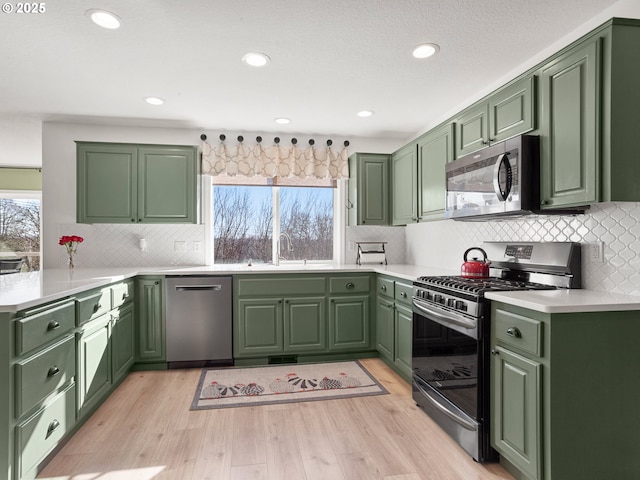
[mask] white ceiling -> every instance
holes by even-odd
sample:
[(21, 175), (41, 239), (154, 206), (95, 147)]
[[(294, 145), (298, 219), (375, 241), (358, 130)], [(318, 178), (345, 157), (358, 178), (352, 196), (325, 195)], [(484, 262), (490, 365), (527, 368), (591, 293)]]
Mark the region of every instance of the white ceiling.
[[(227, 0), (45, 0), (45, 14), (0, 14), (0, 113), (38, 114), (45, 120), (54, 120), (245, 131), (284, 132), (408, 139), (453, 109), (616, 2), (612, 0)], [(94, 25), (84, 14), (90, 8), (103, 8), (118, 14), (124, 22), (119, 30), (105, 30)], [(412, 46), (429, 41), (441, 45), (439, 55), (419, 62), (410, 56)], [(239, 60), (248, 51), (265, 52), (273, 61), (262, 69), (250, 69)], [(145, 96), (160, 96), (167, 102), (156, 108), (144, 103)], [(276, 116), (291, 117), (292, 123), (285, 127), (273, 123)], [(361, 119), (354, 114), (363, 109), (375, 110), (373, 118)]]

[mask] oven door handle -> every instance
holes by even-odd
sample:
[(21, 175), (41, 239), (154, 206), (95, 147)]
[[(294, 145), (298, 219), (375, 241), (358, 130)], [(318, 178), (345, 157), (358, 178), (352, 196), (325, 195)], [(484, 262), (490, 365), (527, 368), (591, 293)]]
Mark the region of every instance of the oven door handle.
[(413, 303), (414, 307), (430, 316), (435, 321), (446, 326), (448, 324), (453, 324), (468, 329), (473, 329), (477, 327), (476, 323), (461, 316), (450, 313), (443, 313), (439, 311), (418, 303), (414, 299)]
[(443, 405), (427, 390), (414, 378), (414, 384), (418, 389), (430, 402), (435, 407), (441, 412), (453, 420), (464, 428), (471, 431), (476, 431), (478, 426), (471, 422), (449, 410), (446, 406)]

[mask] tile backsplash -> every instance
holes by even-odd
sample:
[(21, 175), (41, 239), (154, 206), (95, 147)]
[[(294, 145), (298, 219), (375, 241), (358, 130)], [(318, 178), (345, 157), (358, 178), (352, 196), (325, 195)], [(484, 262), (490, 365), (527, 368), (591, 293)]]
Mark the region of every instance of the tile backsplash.
[[(431, 266), (444, 269), (450, 268), (457, 270), (462, 262), (464, 250), (472, 246), (481, 246), (483, 241), (569, 241), (583, 243), (582, 260), (583, 288), (616, 293), (640, 295), (640, 203), (628, 202), (595, 204), (583, 214), (572, 216), (554, 216), (534, 215), (511, 220), (479, 222), (463, 222), (447, 220), (406, 226), (406, 262)], [(604, 242), (604, 257), (601, 263), (590, 261), (588, 242)]]
[[(161, 225), (139, 224), (133, 225), (125, 224), (90, 224), (58, 225), (58, 237), (64, 235), (78, 235), (83, 237), (85, 241), (79, 245), (76, 258), (76, 266), (85, 268), (130, 266), (160, 266), (179, 265), (192, 266), (205, 264), (205, 225)], [(60, 267), (66, 265), (66, 250), (60, 247), (59, 262)], [(142, 252), (140, 245), (140, 238), (146, 239), (146, 250)], [(176, 251), (176, 242), (185, 242), (177, 245), (184, 245), (184, 251)], [(199, 250), (194, 246), (194, 242), (199, 242)]]

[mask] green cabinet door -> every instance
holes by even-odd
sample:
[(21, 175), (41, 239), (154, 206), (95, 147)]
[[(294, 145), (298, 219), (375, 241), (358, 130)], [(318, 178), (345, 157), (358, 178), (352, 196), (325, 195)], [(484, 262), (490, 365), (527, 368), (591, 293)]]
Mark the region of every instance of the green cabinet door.
[(199, 163), (198, 148), (193, 146), (146, 145), (89, 142), (77, 142), (77, 222), (82, 223), (198, 223), (197, 211), (199, 190), (198, 185)]
[(145, 223), (196, 223), (197, 203), (197, 164), (196, 149), (189, 147), (164, 147), (142, 147), (138, 149), (138, 222)]
[(542, 208), (551, 208), (579, 206), (598, 201), (600, 161), (598, 152), (600, 123), (598, 117), (600, 105), (599, 83), (600, 67), (600, 40), (598, 39), (559, 57), (541, 70), (541, 198)]
[(455, 126), (456, 130), (455, 135), (457, 157), (459, 157), (478, 150), (489, 144), (488, 131), (488, 110), (487, 103), (484, 101), (467, 109), (456, 119)]
[(349, 214), (349, 225), (389, 225), (389, 155), (382, 154), (356, 153), (349, 157), (349, 196), (348, 200)]
[(139, 277), (136, 281), (136, 303), (137, 307), (136, 322), (136, 336), (135, 351), (136, 363), (166, 363), (165, 332), (163, 323), (162, 298), (162, 277)]
[(312, 297), (310, 298), (292, 298), (284, 300), (284, 352), (292, 353), (313, 352), (323, 351), (327, 350), (327, 339), (325, 309), (326, 297)]
[(128, 303), (113, 313), (112, 333), (111, 337), (112, 343), (112, 350), (113, 372), (114, 382), (116, 382), (127, 374), (134, 362), (135, 353), (134, 342), (135, 335), (134, 308), (133, 303)]
[(531, 131), (535, 128), (535, 102), (536, 80), (533, 75), (524, 78), (509, 84), (493, 93), (487, 98), (473, 105), (464, 111), (456, 120), (455, 142), (457, 158), (478, 150), (488, 145)]
[(520, 470), (533, 479), (540, 479), (542, 470), (541, 436), (541, 364), (519, 355), (498, 345), (492, 352), (491, 365), (491, 444), (496, 450)]
[(234, 355), (238, 356), (282, 354), (284, 348), (283, 329), (283, 299), (240, 299), (237, 304), (238, 310), (236, 317), (237, 324), (235, 326), (236, 330), (234, 335), (235, 341)]
[(95, 406), (99, 404), (109, 391), (112, 385), (111, 334), (111, 316), (107, 314), (86, 324), (77, 336), (78, 371), (78, 402), (79, 416), (83, 416)]
[(331, 352), (340, 351), (361, 351), (371, 349), (371, 335), (369, 319), (369, 296), (351, 295), (353, 296), (335, 297), (330, 297), (329, 328), (329, 348)]
[(77, 223), (128, 223), (135, 222), (137, 217), (137, 203), (136, 199), (137, 185), (137, 150), (134, 146), (126, 145), (114, 145), (94, 143), (78, 143), (77, 148)]
[(391, 184), (392, 225), (404, 225), (418, 221), (417, 210), (417, 177), (418, 173), (416, 144), (413, 142), (393, 153), (391, 159), (392, 171), (391, 176), (392, 186)]
[(454, 160), (454, 125), (450, 123), (430, 131), (418, 139), (417, 147), (418, 163), (419, 189), (418, 207), (420, 221), (429, 220), (435, 220), (444, 218), (444, 212), (446, 205), (446, 182), (445, 167), (447, 163)]
[(489, 143), (499, 142), (517, 135), (526, 133), (535, 129), (535, 100), (536, 78), (532, 75), (511, 84), (503, 88), (489, 97)]
[(393, 302), (384, 298), (379, 296), (377, 300), (376, 319), (376, 348), (381, 355), (393, 361), (394, 353), (394, 306)]
[(412, 373), (412, 333), (413, 323), (412, 325), (413, 314), (412, 309), (396, 303), (395, 312), (395, 328), (394, 351), (393, 361), (400, 371), (410, 378)]

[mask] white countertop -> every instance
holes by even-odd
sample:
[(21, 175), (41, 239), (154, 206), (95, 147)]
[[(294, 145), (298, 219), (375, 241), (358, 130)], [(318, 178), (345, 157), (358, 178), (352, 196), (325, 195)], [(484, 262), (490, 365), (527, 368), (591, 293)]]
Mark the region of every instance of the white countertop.
[(556, 290), (518, 291), (502, 292), (486, 292), (485, 297), (491, 300), (502, 302), (545, 313), (567, 313), (640, 310), (640, 296), (635, 296), (580, 289), (559, 289)]
[(309, 273), (313, 272), (324, 273), (373, 272), (392, 275), (411, 282), (421, 275), (449, 275), (455, 272), (414, 265), (342, 265), (310, 263), (306, 265), (298, 264), (283, 264), (279, 266), (267, 265), (218, 265), (187, 267), (166, 266), (148, 267), (129, 267), (95, 268), (90, 269), (76, 268), (72, 275), (65, 269), (47, 269), (37, 272), (4, 275), (0, 275), (0, 312), (13, 312), (42, 304), (139, 275), (209, 275), (238, 274)]

